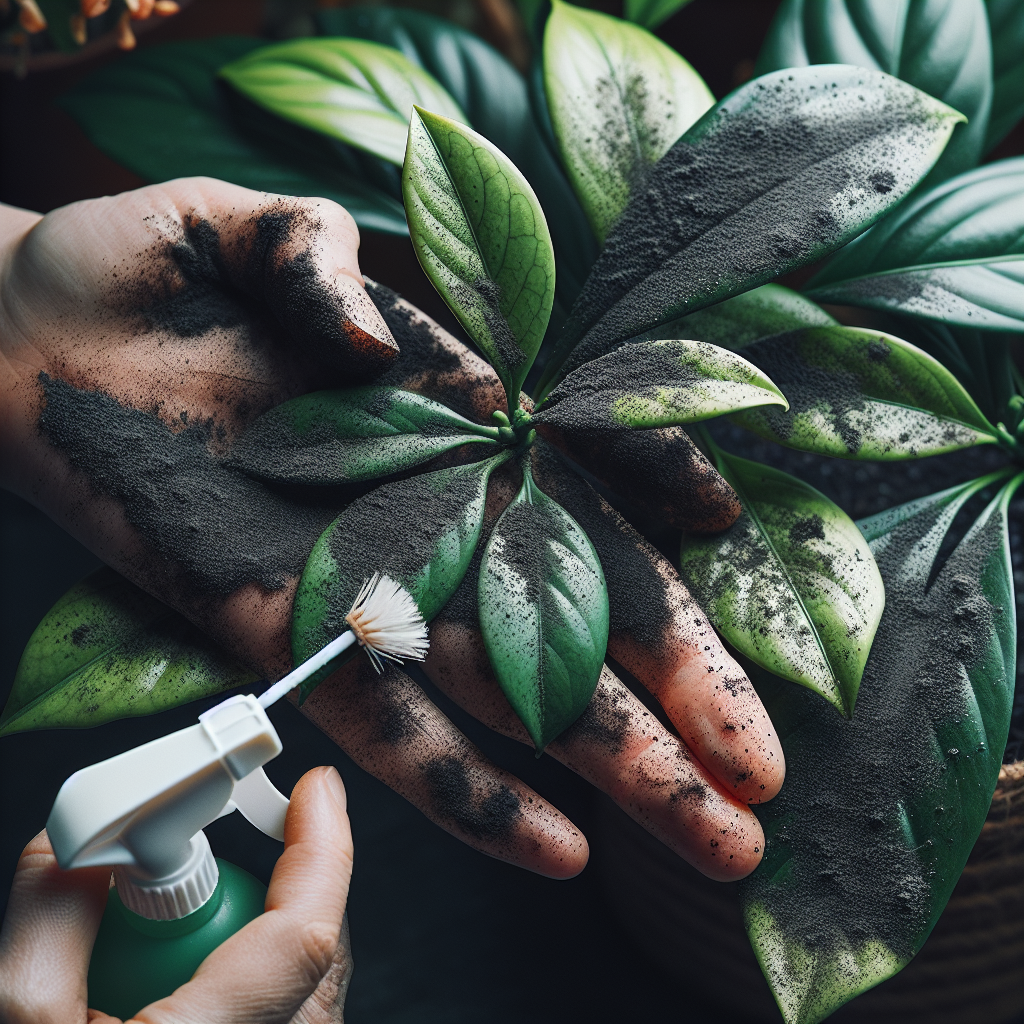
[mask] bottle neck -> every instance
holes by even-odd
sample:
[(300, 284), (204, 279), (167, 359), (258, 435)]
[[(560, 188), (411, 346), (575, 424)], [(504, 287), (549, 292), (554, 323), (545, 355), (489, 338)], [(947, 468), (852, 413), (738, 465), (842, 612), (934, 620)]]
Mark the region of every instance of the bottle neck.
[(185, 935), (200, 929), (210, 921), (220, 910), (224, 900), (225, 886), (222, 878), (218, 878), (217, 885), (209, 899), (199, 908), (186, 916), (171, 920), (154, 920), (136, 913), (128, 908), (121, 899), (116, 886), (110, 889), (108, 900), (131, 927), (142, 934), (155, 937), (175, 937)]

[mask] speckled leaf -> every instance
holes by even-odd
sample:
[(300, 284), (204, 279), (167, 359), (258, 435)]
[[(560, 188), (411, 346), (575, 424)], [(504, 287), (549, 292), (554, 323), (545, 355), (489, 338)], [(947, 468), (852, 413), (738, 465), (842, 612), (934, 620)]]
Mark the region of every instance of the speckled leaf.
[(652, 166), (695, 121), (714, 104), (714, 96), (688, 62), (646, 30), (599, 12), (555, 0), (545, 28), (543, 54), (545, 93), (555, 136), (569, 177), (598, 241), (602, 241), (625, 207), (631, 195), (643, 185)]
[(761, 436), (793, 448), (841, 458), (892, 460), (922, 457), (998, 440), (996, 433), (962, 385), (939, 361), (907, 342), (877, 331), (836, 326), (802, 329), (759, 341), (744, 349), (744, 354), (776, 382), (791, 402), (788, 410), (765, 408), (738, 413), (736, 421)]
[(652, 31), (691, 1), (689, 0), (624, 0), (623, 7), (623, 14), (626, 19), (641, 25)]
[(636, 340), (652, 340), (690, 338), (708, 342), (732, 350), (739, 350), (759, 339), (806, 327), (835, 325), (837, 321), (815, 303), (789, 288), (774, 284), (767, 284), (661, 325), (638, 336)]
[(837, 65), (820, 65), (770, 74), (744, 85), (705, 114), (654, 166), (644, 191), (637, 193), (609, 236), (558, 342), (558, 361), (574, 346), (567, 370), (605, 353), (614, 345), (668, 321), (761, 285), (782, 273), (817, 260), (848, 242), (907, 194), (936, 160), (962, 115), (903, 82), (879, 72)]
[(479, 610), (481, 629), (489, 658), (503, 692), (530, 735), (539, 753), (586, 709), (596, 687), (606, 652), (609, 626), (608, 594), (600, 561), (587, 535), (564, 509), (538, 489), (526, 467), (522, 488), (497, 522), (484, 552), (479, 576)]
[(777, 13), (756, 64), (756, 74), (812, 64), (841, 63), (880, 70), (906, 81), (964, 114), (968, 123), (959, 127), (928, 179), (933, 184), (975, 166), (981, 158), (992, 99), (992, 50), (984, 0), (930, 0), (918, 3), (895, 0), (784, 0)]
[[(466, 572), (480, 536), (488, 480), (494, 469), (509, 457), (507, 451), (480, 463), (440, 470), (389, 483), (353, 501), (318, 539), (307, 561), (295, 599), (292, 622), (292, 647), (294, 664), (298, 665), (347, 629), (343, 621), (364, 581), (378, 571), (404, 585), (414, 598), (425, 620), (430, 621), (455, 591)], [(304, 695), (359, 649), (353, 648), (304, 686)]]
[(149, 715), (257, 680), (258, 676), (241, 666), (184, 618), (108, 568), (102, 568), (71, 589), (50, 610), (33, 633), (22, 656), (9, 698), (0, 721), (0, 736), (25, 731), (56, 728), (85, 728), (124, 718)]
[(222, 68), (219, 75), (244, 96), (278, 116), (367, 151), (400, 166), (404, 158), (409, 117), (414, 104), (464, 122), (467, 116), (443, 87), (431, 75), (394, 48), (361, 39), (313, 38), (295, 40), (262, 47)]
[(998, 144), (1024, 115), (1024, 5), (1018, 0), (986, 0), (992, 42), (994, 90), (993, 99), (983, 151), (988, 152)]
[(208, 175), (249, 188), (287, 195), (326, 197), (346, 207), (361, 228), (404, 234), (406, 227), (401, 204), (374, 180), (367, 180), (332, 151), (322, 151), (303, 136), (318, 137), (273, 117), (280, 127), (271, 139), (252, 132), (234, 116), (217, 81), (218, 69), (261, 45), (260, 39), (223, 36), (141, 48), (94, 72), (58, 101), (100, 150), (147, 181), (158, 182), (194, 175)]
[(476, 424), (431, 399), (392, 387), (368, 387), (310, 393), (276, 406), (255, 421), (232, 448), (231, 463), (256, 479), (300, 484), (329, 485), (377, 478), (408, 469), (465, 443), (496, 443), (499, 430)]
[(560, 430), (603, 429), (619, 427), (647, 428), (699, 422), (732, 411), (767, 405), (787, 407), (786, 399), (772, 381), (747, 360), (723, 348), (700, 341), (654, 341), (627, 345), (587, 364), (567, 376), (549, 396), (534, 418), (537, 423), (549, 423)]
[(839, 254), (808, 284), (808, 292), (815, 300), (871, 307), (919, 317), (940, 319), (949, 324), (986, 329), (1024, 331), (1024, 156), (987, 165), (952, 179), (898, 209)]
[(852, 715), (862, 674), (884, 603), (884, 588), (873, 558), (854, 522), (825, 496), (807, 484), (780, 471), (716, 450), (717, 469), (736, 491), (744, 509), (739, 519), (726, 532), (710, 538), (684, 537), (681, 552), (681, 575), (724, 639), (757, 664), (822, 696), (845, 715)]
[(512, 409), (517, 407), (520, 390), (545, 334), (554, 296), (555, 272), (552, 246), (543, 211), (529, 183), (507, 157), (483, 137), (449, 119), (418, 108), (411, 119), (402, 183), (411, 236), (421, 266), (475, 343), (489, 359), (502, 381)]
[(788, 1024), (817, 1024), (845, 1002), (900, 970), (920, 949), (945, 906), (989, 811), (1007, 736), (1014, 689), (1016, 650), (1014, 600), (1006, 517), (1013, 484), (1003, 488), (950, 553), (947, 538), (958, 513), (991, 477), (886, 512), (860, 524), (871, 544), (887, 587), (887, 603), (863, 677), (854, 719), (845, 720), (804, 691), (765, 674), (752, 676), (783, 744), (788, 770), (780, 796), (756, 808), (768, 841), (761, 866), (739, 886), (750, 940)]

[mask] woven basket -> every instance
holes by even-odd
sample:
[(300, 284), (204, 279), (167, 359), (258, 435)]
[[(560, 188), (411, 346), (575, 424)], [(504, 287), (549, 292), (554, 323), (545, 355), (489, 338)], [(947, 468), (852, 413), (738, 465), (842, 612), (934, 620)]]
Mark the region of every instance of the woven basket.
[[(829, 1020), (839, 1024), (1007, 1024), (1024, 1014), (1024, 761), (1003, 766), (987, 821), (943, 915), (920, 953), (902, 972), (843, 1007)], [(607, 898), (634, 942), (680, 986), (680, 993), (730, 1024), (778, 1024), (781, 1018), (747, 940), (735, 889), (703, 878), (611, 804), (601, 802), (599, 863)]]

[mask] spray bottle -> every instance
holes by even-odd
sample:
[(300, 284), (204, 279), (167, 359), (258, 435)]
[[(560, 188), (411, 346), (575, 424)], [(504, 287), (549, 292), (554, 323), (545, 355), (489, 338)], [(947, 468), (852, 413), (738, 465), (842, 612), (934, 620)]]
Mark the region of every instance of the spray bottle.
[(382, 659), (423, 658), (427, 650), (426, 627), (412, 596), (393, 580), (376, 575), (365, 583), (345, 621), (351, 628), (259, 696), (233, 696), (199, 716), (199, 723), (78, 771), (64, 782), (45, 826), (58, 862), (62, 869), (111, 865), (114, 881), (94, 947), (88, 977), (88, 1006), (125, 1020), (188, 981), (209, 953), (264, 910), (266, 888), (248, 872), (214, 857), (203, 827), (236, 809), (265, 834), (282, 841), (288, 801), (269, 781), (262, 767), (284, 749), (265, 709), (301, 683), (333, 669), (340, 654), (358, 641), (380, 672)]

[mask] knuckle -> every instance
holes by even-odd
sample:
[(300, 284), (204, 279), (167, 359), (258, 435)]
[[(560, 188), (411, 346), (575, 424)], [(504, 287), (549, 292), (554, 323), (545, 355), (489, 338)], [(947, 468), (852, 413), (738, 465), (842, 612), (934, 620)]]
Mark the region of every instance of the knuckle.
[(308, 971), (310, 981), (315, 985), (322, 979), (331, 966), (339, 940), (339, 930), (323, 922), (311, 922), (302, 926), (300, 934), (300, 946), (304, 969)]

